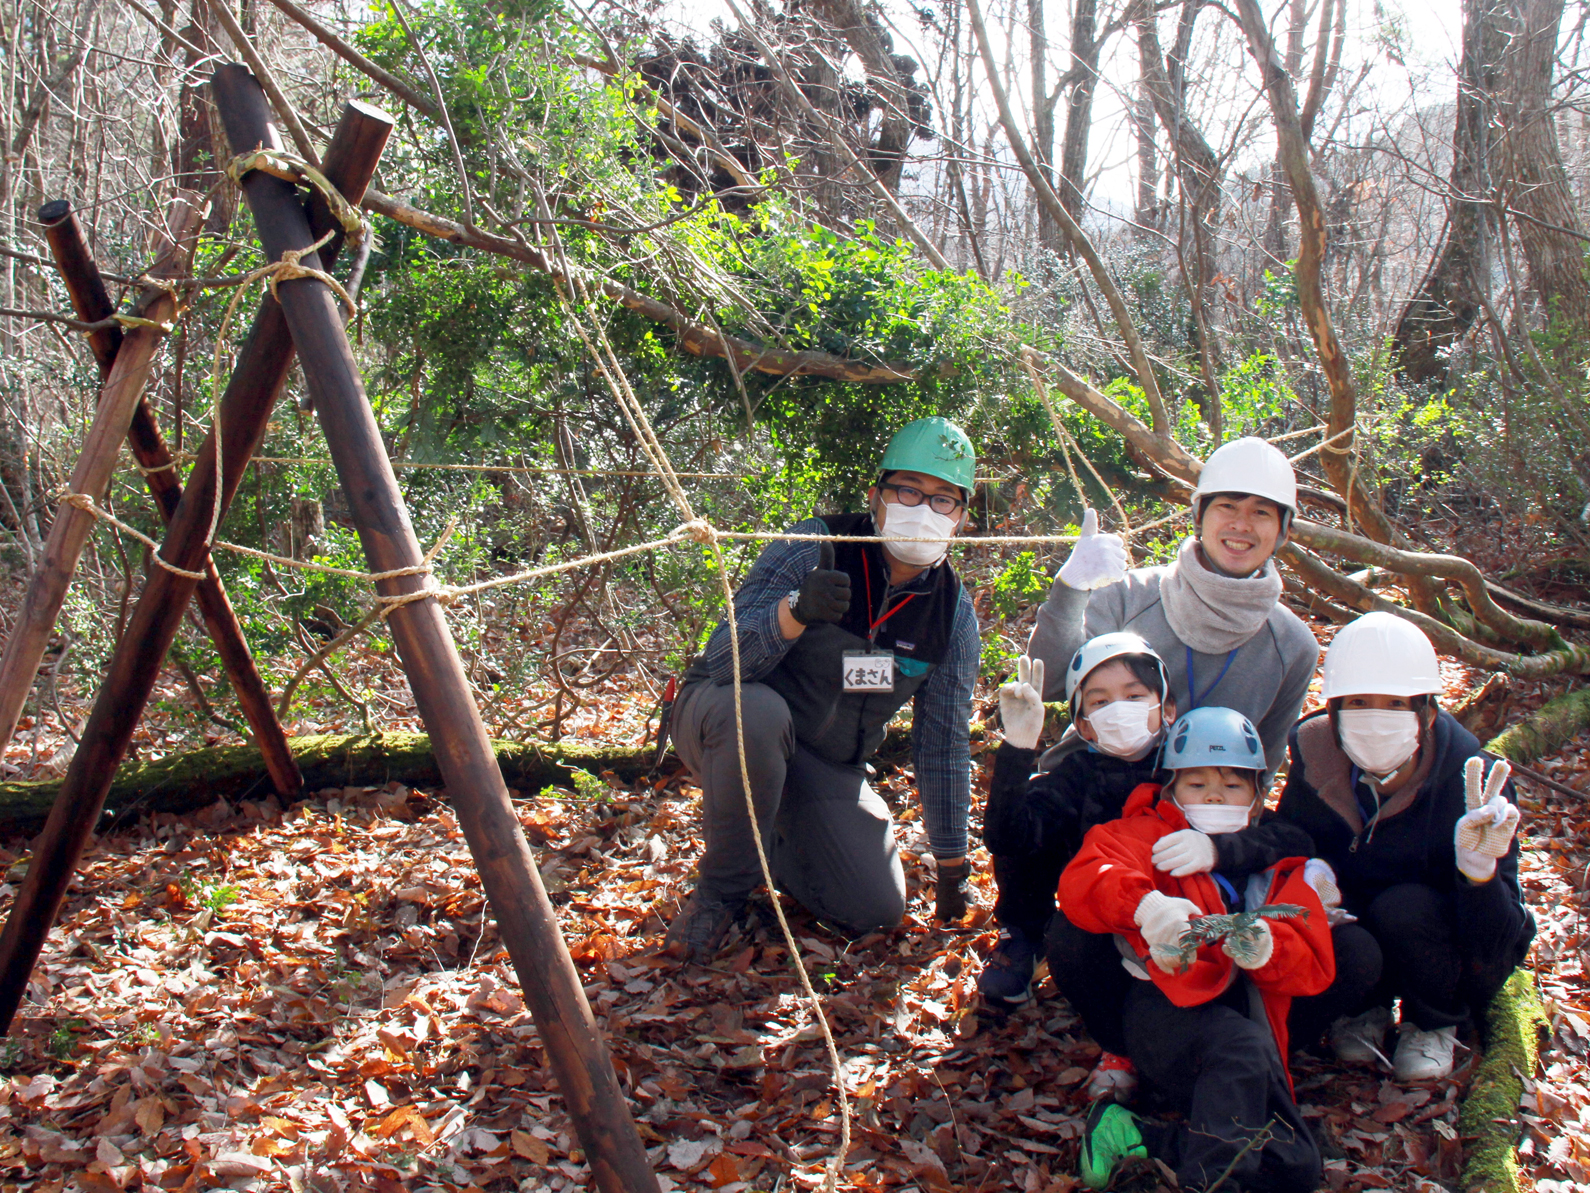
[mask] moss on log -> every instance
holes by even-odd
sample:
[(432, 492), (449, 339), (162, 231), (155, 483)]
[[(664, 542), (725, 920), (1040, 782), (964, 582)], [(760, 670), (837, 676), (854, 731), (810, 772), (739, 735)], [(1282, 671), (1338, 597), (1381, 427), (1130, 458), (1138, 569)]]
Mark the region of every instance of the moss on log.
[(1527, 765), (1560, 747), (1590, 725), (1590, 687), (1574, 689), (1549, 701), (1533, 714), (1504, 731), (1489, 742), (1487, 749), (1501, 757)]
[(1520, 1075), (1532, 1076), (1536, 1070), (1541, 1033), (1550, 1027), (1531, 973), (1522, 967), (1511, 976), (1487, 1011), (1488, 1041), (1460, 1115), (1459, 1128), (1466, 1145), (1466, 1162), (1460, 1187), (1471, 1193), (1519, 1193), (1526, 1183), (1521, 1181), (1515, 1151), (1519, 1133), (1518, 1117), (1523, 1087)]
[[(121, 821), (155, 811), (182, 813), (206, 806), (219, 798), (265, 800), (272, 792), (259, 749), (248, 746), (208, 747), (149, 762), (124, 763), (119, 769), (106, 802), (106, 820)], [(302, 771), (307, 793), (334, 786), (373, 786), (395, 780), (410, 786), (441, 786), (441, 775), (427, 735), (408, 733), (383, 733), (367, 735), (326, 735), (289, 738), (289, 746)], [(574, 769), (597, 773), (611, 769), (626, 783), (647, 771), (652, 749), (496, 741), (493, 746), (508, 785), (536, 791), (547, 785), (572, 786)], [(60, 780), (0, 783), (0, 833), (35, 833), (44, 823), (60, 785)]]

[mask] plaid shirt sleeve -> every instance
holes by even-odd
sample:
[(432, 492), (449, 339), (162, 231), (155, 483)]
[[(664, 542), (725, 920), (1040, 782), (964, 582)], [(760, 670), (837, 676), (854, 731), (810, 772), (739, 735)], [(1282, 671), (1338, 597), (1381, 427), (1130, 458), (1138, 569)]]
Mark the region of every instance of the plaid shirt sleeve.
[(937, 858), (953, 858), (967, 854), (971, 772), (969, 734), (974, 688), (980, 661), (980, 634), (970, 597), (963, 585), (948, 654), (914, 697), (912, 741), (915, 773), (931, 850)]
[[(784, 638), (779, 627), (778, 606), (818, 564), (820, 544), (810, 541), (799, 542), (772, 541), (762, 550), (733, 599), (738, 628), (743, 682), (759, 682), (770, 674), (795, 642)], [(733, 684), (733, 652), (726, 618), (718, 624), (709, 640), (703, 656), (716, 685)], [(787, 530), (789, 534), (828, 534), (827, 525), (817, 519), (806, 519)]]

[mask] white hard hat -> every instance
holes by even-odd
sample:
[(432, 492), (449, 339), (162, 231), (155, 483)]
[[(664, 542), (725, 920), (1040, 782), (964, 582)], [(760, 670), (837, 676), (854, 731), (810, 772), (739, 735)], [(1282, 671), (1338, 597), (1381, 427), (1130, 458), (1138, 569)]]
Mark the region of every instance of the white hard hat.
[(1125, 656), (1142, 655), (1152, 658), (1159, 670), (1162, 698), (1169, 694), (1168, 676), (1163, 660), (1143, 637), (1135, 633), (1122, 631), (1099, 635), (1087, 641), (1075, 653), (1065, 675), (1065, 699), (1068, 704), (1073, 704), (1073, 718), (1078, 714), (1073, 702), (1079, 686), (1086, 676), (1108, 661)]
[(1425, 634), (1415, 624), (1393, 614), (1379, 611), (1368, 613), (1339, 630), (1326, 653), (1323, 666), (1323, 696), (1326, 700), (1341, 696), (1378, 694), (1403, 697), (1425, 694), (1439, 694), (1443, 689), (1436, 651)]
[(1203, 500), (1218, 493), (1241, 493), (1263, 497), (1283, 507), (1283, 533), (1297, 509), (1297, 486), (1294, 470), (1285, 455), (1273, 445), (1257, 437), (1245, 437), (1224, 444), (1211, 454), (1200, 472), (1192, 501), (1195, 517), (1201, 517)]

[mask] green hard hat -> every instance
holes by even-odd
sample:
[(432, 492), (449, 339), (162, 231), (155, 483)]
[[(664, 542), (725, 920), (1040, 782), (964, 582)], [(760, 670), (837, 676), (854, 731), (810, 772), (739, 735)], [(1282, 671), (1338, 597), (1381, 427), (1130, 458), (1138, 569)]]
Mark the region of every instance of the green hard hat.
[(942, 417), (934, 416), (912, 421), (900, 429), (891, 439), (879, 467), (880, 474), (895, 471), (912, 471), (936, 477), (958, 486), (969, 496), (974, 488), (975, 452), (969, 439), (959, 427)]

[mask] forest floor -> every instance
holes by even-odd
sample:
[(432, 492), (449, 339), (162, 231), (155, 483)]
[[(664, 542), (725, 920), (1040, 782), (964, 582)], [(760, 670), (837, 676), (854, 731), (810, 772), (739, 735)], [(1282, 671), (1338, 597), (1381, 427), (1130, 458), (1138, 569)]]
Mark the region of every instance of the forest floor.
[[(0, 1189), (568, 1190), (589, 1185), (589, 1170), (564, 1114), (453, 813), (432, 793), (392, 786), (325, 790), (284, 810), (272, 800), (153, 817), (92, 844), (10, 1039), (0, 1046)], [(523, 793), (516, 803), (658, 1172), (668, 1191), (813, 1188), (839, 1140), (839, 1114), (825, 1051), (770, 913), (706, 965), (683, 966), (657, 954), (664, 928), (686, 894), (700, 845), (697, 792), (679, 771), (657, 782)], [(834, 936), (786, 901), (803, 957), (837, 1036), (854, 1118), (845, 1180), (857, 1188), (1067, 1193), (1073, 1186), (1085, 1079), (1097, 1050), (1047, 980), (1036, 1002), (1002, 1022), (978, 1014), (975, 977), (994, 939), (986, 852), (975, 851), (978, 909), (959, 930), (931, 922), (932, 871), (908, 769), (884, 768), (877, 785), (895, 809), (912, 901), (903, 926), (852, 942)], [(1521, 1165), (1545, 1193), (1590, 1190), (1590, 991), (1584, 970), (1590, 962), (1590, 805), (1524, 784), (1524, 888), (1541, 927), (1531, 956), (1553, 1028), (1520, 1110)], [(1331, 1193), (1457, 1189), (1464, 1147), (1455, 1123), (1474, 1054), (1448, 1080), (1403, 1088), (1379, 1073), (1300, 1056), (1293, 1067), (1304, 1111), (1319, 1130)], [(640, 690), (594, 701), (573, 731), (638, 742), (648, 702)], [(1590, 787), (1590, 744), (1583, 736), (1538, 766), (1562, 782)], [(10, 840), (0, 852), (0, 915), (6, 911), (26, 863), (26, 841)], [(197, 744), (195, 728), (153, 717), (143, 733), (151, 751)], [(343, 708), (297, 726), (329, 731), (358, 728)], [(1516, 717), (1562, 686), (1522, 685)], [(1480, 678), (1449, 667), (1449, 699)]]

